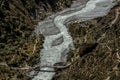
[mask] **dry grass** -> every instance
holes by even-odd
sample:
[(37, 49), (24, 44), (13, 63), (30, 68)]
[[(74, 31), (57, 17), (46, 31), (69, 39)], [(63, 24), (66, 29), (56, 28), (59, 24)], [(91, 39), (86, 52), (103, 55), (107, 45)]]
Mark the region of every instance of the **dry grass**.
[[(68, 62), (71, 62), (72, 64), (69, 68), (58, 71), (58, 72), (55, 77), (54, 80), (120, 80), (120, 55), (120, 30), (120, 22), (119, 7), (116, 7), (112, 9), (108, 15), (102, 18), (99, 18), (82, 23), (76, 24), (78, 23), (71, 24), (69, 30), (74, 40), (74, 43), (76, 48), (74, 51), (70, 51), (69, 54), (68, 58)], [(98, 43), (99, 44), (94, 47), (91, 46), (96, 43)], [(83, 26), (88, 26), (86, 27), (81, 27)]]

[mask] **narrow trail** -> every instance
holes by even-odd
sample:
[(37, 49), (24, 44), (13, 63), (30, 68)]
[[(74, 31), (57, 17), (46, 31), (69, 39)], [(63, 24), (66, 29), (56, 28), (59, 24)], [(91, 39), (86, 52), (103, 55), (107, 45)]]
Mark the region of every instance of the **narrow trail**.
[[(41, 50), (40, 55), (40, 63), (41, 67), (39, 73), (31, 80), (51, 80), (55, 74), (54, 67), (46, 67), (49, 66), (54, 66), (54, 64), (61, 62), (66, 62), (67, 52), (68, 54), (69, 50), (74, 49), (74, 46), (72, 38), (69, 33), (66, 27), (66, 24), (77, 21), (81, 22), (89, 20), (95, 18), (105, 16), (116, 3), (112, 3), (115, 1), (111, 0), (78, 0), (68, 9), (64, 9), (66, 10), (57, 13), (51, 16), (50, 16), (43, 21), (38, 23), (40, 24), (38, 26), (36, 29), (36, 33), (38, 34), (42, 34), (45, 38), (43, 46), (44, 48)], [(48, 71), (53, 71), (51, 72), (46, 72)], [(45, 67), (42, 67), (43, 66)]]

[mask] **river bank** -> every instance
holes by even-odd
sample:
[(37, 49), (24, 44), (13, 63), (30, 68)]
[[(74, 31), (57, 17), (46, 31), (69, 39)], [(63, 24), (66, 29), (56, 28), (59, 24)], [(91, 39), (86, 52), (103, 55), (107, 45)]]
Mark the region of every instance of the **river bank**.
[[(88, 80), (99, 80), (97, 79), (104, 80), (120, 80), (120, 76), (119, 78), (120, 72), (119, 73), (120, 68), (119, 64), (120, 65), (119, 61), (120, 57), (119, 58), (120, 48), (120, 26), (120, 16), (118, 13), (120, 6), (120, 5), (119, 5), (111, 9), (108, 15), (88, 21), (87, 21), (80, 23), (74, 23), (69, 25), (69, 31), (71, 35), (73, 38), (75, 46), (76, 49), (67, 53), (69, 54), (68, 58), (68, 62), (71, 62), (72, 64), (69, 68), (58, 71), (58, 72), (55, 77), (54, 80)], [(101, 38), (99, 42), (97, 42), (98, 38), (100, 38), (106, 31), (106, 35), (105, 35)], [(115, 19), (116, 19), (115, 23), (113, 24), (111, 28), (108, 28)], [(118, 18), (115, 17), (118, 16)]]
[[(33, 80), (42, 79), (47, 80), (51, 80), (53, 75), (54, 75), (54, 74), (50, 72), (46, 72), (52, 69), (50, 68), (52, 67), (44, 67), (47, 66), (52, 66), (56, 63), (61, 62), (60, 57), (61, 59), (62, 54), (64, 55), (66, 55), (62, 53), (63, 51), (67, 49), (69, 50), (69, 45), (71, 45), (72, 38), (71, 37), (68, 33), (66, 28), (65, 23), (67, 23), (73, 21), (86, 22), (84, 21), (90, 20), (95, 18), (100, 17), (107, 15), (107, 14), (111, 8), (116, 4), (112, 1), (107, 0), (103, 1), (98, 0), (94, 1), (91, 0), (89, 1), (85, 4), (85, 7), (81, 8), (81, 5), (72, 9), (72, 8), (68, 9), (67, 9), (64, 11), (56, 14), (51, 17), (49, 17), (43, 21), (43, 22), (38, 25), (40, 26), (36, 29), (39, 35), (39, 33), (40, 33), (44, 35), (45, 38), (43, 46), (44, 46), (44, 47), (40, 53), (41, 57), (40, 62), (41, 60), (41, 66), (44, 66), (39, 72), (33, 79)], [(60, 33), (54, 34), (50, 35), (52, 34), (45, 35), (45, 33), (47, 33), (50, 31), (46, 29), (50, 27), (45, 28), (47, 26), (52, 26), (57, 27), (60, 31)], [(61, 36), (62, 34), (64, 41), (60, 44), (59, 44), (54, 47), (55, 46), (51, 46), (53, 41)], [(107, 32), (105, 31), (103, 35), (97, 39), (96, 43), (92, 46), (92, 48), (96, 47), (100, 41), (104, 36)], [(114, 24), (114, 21), (112, 21), (112, 24), (111, 22), (110, 27)], [(71, 10), (75, 11), (74, 12), (70, 12)], [(42, 70), (45, 70), (45, 72), (42, 72)], [(69, 12), (70, 13), (64, 14), (67, 12)], [(82, 53), (81, 57), (83, 55)], [(42, 26), (43, 28), (41, 28)], [(106, 4), (103, 4), (104, 3)], [(80, 9), (77, 9), (78, 8)]]

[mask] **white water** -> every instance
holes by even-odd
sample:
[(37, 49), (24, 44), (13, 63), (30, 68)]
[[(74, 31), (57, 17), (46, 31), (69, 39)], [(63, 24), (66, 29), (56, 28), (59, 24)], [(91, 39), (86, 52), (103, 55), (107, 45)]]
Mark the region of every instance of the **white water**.
[[(92, 19), (98, 17), (100, 17), (106, 15), (109, 11), (115, 4), (114, 2), (113, 4), (113, 0), (90, 0), (85, 4), (86, 3), (82, 4), (81, 5), (81, 1), (84, 2), (84, 0), (76, 0), (78, 1), (80, 5), (74, 6), (61, 12), (55, 14), (47, 18), (42, 22), (40, 22), (38, 27), (36, 28), (36, 32), (39, 34), (43, 34), (45, 38), (43, 46), (44, 48), (41, 50), (40, 55), (41, 56), (40, 59), (41, 70), (39, 72), (32, 80), (51, 80), (55, 74), (54, 69), (55, 68), (47, 67), (48, 66), (52, 66), (56, 63), (60, 62), (64, 62), (66, 61), (66, 57), (67, 53), (70, 49), (74, 49), (73, 41), (71, 36), (70, 36), (66, 27), (65, 24), (72, 22), (77, 20), (77, 21), (81, 22)], [(54, 71), (52, 72), (42, 72), (42, 70), (50, 71)], [(59, 40), (58, 40), (58, 44), (55, 40), (59, 39), (60, 38), (64, 38)], [(52, 44), (55, 44), (53, 47)]]

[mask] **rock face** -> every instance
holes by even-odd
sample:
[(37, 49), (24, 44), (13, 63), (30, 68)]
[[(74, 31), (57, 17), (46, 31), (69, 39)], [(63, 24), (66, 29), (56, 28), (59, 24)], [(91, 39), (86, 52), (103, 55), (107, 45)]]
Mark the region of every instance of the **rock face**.
[(43, 34), (45, 36), (55, 35), (56, 34), (60, 33), (60, 32), (59, 28), (55, 26), (56, 25), (52, 23), (54, 22), (47, 20), (49, 21), (46, 21), (40, 24), (39, 26), (41, 26), (39, 29), (42, 35)]
[[(39, 23), (38, 27), (36, 29), (37, 34), (43, 34), (45, 38), (43, 46), (44, 48), (41, 50), (40, 55), (41, 56), (40, 61), (41, 69), (37, 75), (32, 79), (35, 80), (40, 80), (38, 79), (45, 80), (51, 80), (53, 77), (55, 73), (56, 72), (47, 72), (50, 71), (54, 71), (54, 68), (48, 67), (49, 66), (53, 66), (55, 64), (67, 60), (64, 58), (63, 60), (61, 57), (62, 55), (66, 55), (65, 49), (66, 51), (67, 49), (67, 53), (70, 49), (70, 47), (68, 46), (72, 45), (73, 47), (73, 42), (72, 38), (68, 32), (68, 31), (65, 25), (66, 24), (70, 22), (76, 21), (82, 22), (95, 18), (103, 16), (105, 16), (109, 11), (115, 4), (112, 0), (89, 0), (88, 2), (86, 1), (85, 0), (84, 4), (80, 4), (79, 6), (75, 6), (75, 5), (69, 9), (67, 9), (61, 12), (55, 14), (50, 17), (45, 19), (44, 21)], [(53, 25), (58, 28), (60, 32), (56, 34), (51, 34), (53, 33), (48, 31), (53, 31), (48, 27), (52, 25), (53, 27)], [(63, 38), (64, 39), (60, 39), (61, 35)], [(46, 72), (41, 72), (44, 70)], [(44, 34), (47, 33), (47, 36)], [(58, 42), (58, 43), (56, 42), (57, 40)], [(82, 0), (78, 1), (79, 2)], [(42, 27), (45, 26), (47, 27)], [(50, 46), (53, 45), (55, 46)], [(54, 45), (53, 43), (54, 41)], [(66, 13), (68, 14), (65, 14)], [(60, 45), (57, 45), (58, 44)]]
[(62, 36), (58, 38), (52, 42), (52, 46), (56, 46), (61, 44), (65, 41), (64, 40), (63, 36)]

